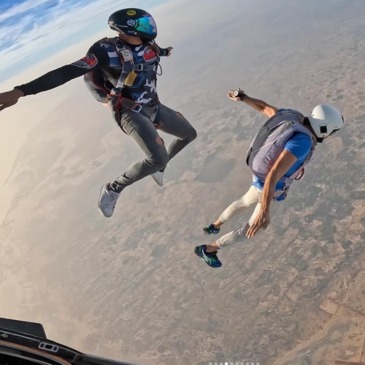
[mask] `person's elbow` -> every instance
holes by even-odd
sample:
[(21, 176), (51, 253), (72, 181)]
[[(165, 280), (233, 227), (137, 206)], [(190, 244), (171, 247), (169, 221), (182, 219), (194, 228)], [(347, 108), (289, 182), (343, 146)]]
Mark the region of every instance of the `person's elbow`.
[(276, 114), (278, 110), (278, 108), (268, 105), (266, 105), (263, 109), (262, 111), (266, 116), (270, 118)]

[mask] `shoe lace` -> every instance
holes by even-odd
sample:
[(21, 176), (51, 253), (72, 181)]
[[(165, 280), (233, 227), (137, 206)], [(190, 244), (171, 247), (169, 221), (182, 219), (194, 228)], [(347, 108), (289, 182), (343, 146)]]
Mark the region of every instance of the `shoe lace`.
[(112, 191), (114, 190), (110, 190), (109, 189), (108, 194), (110, 198), (110, 201), (112, 209), (114, 209), (116, 205), (117, 200), (119, 196), (119, 193)]

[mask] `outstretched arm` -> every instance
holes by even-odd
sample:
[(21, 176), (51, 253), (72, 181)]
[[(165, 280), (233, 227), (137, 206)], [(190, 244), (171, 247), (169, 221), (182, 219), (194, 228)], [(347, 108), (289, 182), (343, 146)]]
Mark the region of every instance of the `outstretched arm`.
[(228, 94), (226, 95), (232, 100), (237, 101), (241, 101), (245, 103), (254, 109), (264, 114), (269, 117), (271, 117), (276, 114), (277, 110), (279, 109), (275, 107), (262, 100), (253, 98), (247, 95), (244, 91), (240, 89), (238, 90), (229, 90)]
[(2, 93), (0, 93), (0, 111), (17, 103), (20, 97), (35, 94), (52, 89), (61, 85), (90, 71), (80, 68), (76, 67), (71, 64), (59, 68), (49, 72), (42, 76), (26, 84), (16, 86), (13, 90)]
[(16, 86), (13, 90), (2, 93), (0, 93), (0, 111), (17, 103), (20, 97), (35, 94), (55, 88), (73, 79), (83, 75), (107, 63), (108, 61), (107, 55), (104, 55), (101, 51), (97, 55), (94, 53), (89, 53), (83, 58), (71, 64), (63, 66), (47, 73), (40, 77), (28, 83), (22, 85)]

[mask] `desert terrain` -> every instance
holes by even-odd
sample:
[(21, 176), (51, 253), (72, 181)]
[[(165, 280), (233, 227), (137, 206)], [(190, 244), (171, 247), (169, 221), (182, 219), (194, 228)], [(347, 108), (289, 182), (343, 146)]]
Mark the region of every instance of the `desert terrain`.
[[(365, 3), (361, 1), (276, 1), (266, 0), (244, 16), (232, 12), (236, 6), (232, 0), (212, 14), (211, 28), (199, 29), (189, 41), (182, 39), (174, 46), (175, 58), (162, 60), (163, 74), (159, 79), (161, 101), (184, 114), (198, 130), (198, 138), (170, 162), (165, 174), (165, 185), (160, 189), (149, 176), (122, 192), (113, 218), (105, 219), (96, 208), (100, 186), (122, 173), (128, 165), (143, 155), (127, 136), (114, 124), (108, 110), (94, 102), (79, 79), (59, 90), (68, 96), (29, 132), (5, 183), (13, 193), (10, 206), (0, 228), (0, 316), (42, 322), (50, 338), (85, 352), (144, 365), (205, 365), (216, 362), (258, 362), (262, 365), (333, 365), (338, 360), (365, 363), (365, 158), (363, 137), (365, 113), (364, 61), (365, 57)], [(261, 98), (278, 107), (290, 107), (308, 114), (314, 106), (325, 101), (340, 107), (345, 117), (345, 129), (318, 147), (316, 153), (302, 180), (294, 184), (286, 201), (278, 204), (270, 228), (253, 239), (221, 251), (222, 268), (213, 271), (193, 254), (194, 246), (215, 239), (203, 235), (202, 227), (214, 220), (225, 207), (247, 190), (252, 176), (245, 164), (245, 154), (251, 139), (265, 118), (243, 104), (230, 101), (225, 96), (228, 89), (241, 87), (251, 96)], [(249, 210), (225, 225), (222, 234), (239, 227), (249, 216)], [(184, 22), (179, 16), (191, 1), (176, 3), (182, 9), (173, 19), (178, 25)], [(220, 17), (219, 10), (231, 10), (232, 20)], [(216, 25), (220, 30), (218, 39), (212, 37)], [(41, 101), (41, 95), (31, 97), (34, 103)], [(171, 137), (161, 134), (167, 144)]]

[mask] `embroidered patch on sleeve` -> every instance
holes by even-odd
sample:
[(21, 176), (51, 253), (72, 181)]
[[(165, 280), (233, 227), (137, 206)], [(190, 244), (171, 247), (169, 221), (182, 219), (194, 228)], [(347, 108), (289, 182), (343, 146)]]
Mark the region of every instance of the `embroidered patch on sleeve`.
[(151, 62), (156, 60), (157, 59), (157, 55), (155, 51), (151, 48), (150, 47), (146, 47), (144, 50), (144, 52), (143, 57), (146, 62)]
[(86, 56), (79, 60), (71, 64), (73, 65), (82, 68), (88, 69), (92, 69), (98, 62), (98, 61), (94, 54), (87, 54)]

